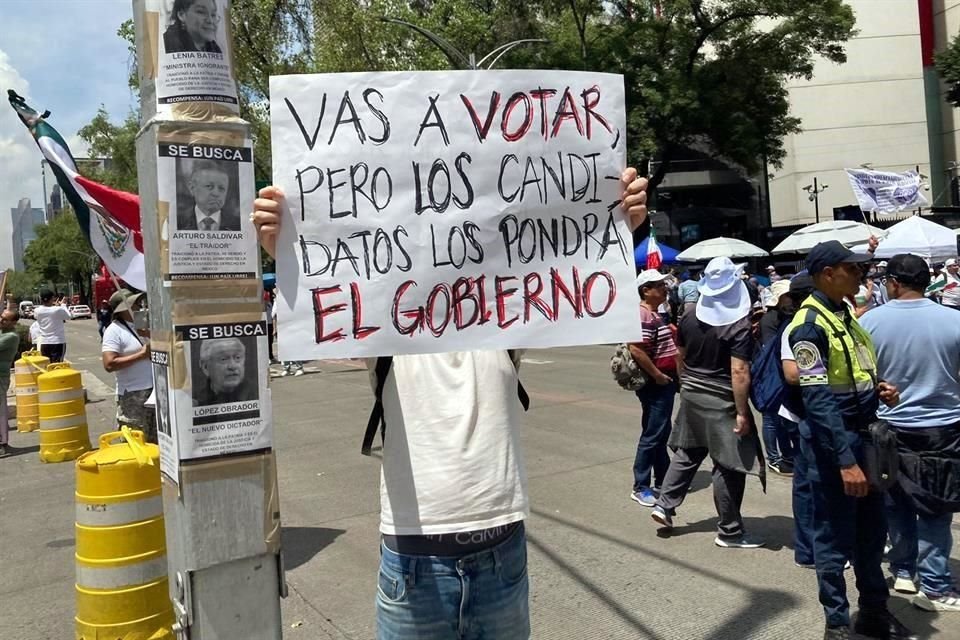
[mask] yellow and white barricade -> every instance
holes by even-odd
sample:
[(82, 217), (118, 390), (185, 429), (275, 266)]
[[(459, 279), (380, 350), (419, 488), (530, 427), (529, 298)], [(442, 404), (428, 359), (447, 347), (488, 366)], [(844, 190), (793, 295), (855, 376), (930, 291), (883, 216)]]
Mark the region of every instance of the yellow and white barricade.
[(14, 374), (17, 421), (17, 432), (30, 432), (36, 430), (39, 426), (38, 395), (38, 376), (45, 371), (49, 363), (49, 359), (36, 351), (25, 351), (19, 360), (14, 363)]
[[(173, 640), (174, 615), (168, 591), (166, 551), (158, 446), (144, 442), (142, 432), (123, 427), (121, 431), (100, 435), (100, 449), (86, 453), (77, 460), (76, 495), (76, 640)], [(122, 443), (113, 443), (121, 437)]]
[(80, 372), (72, 368), (69, 362), (48, 364), (46, 371), (38, 376), (40, 438), (39, 457), (44, 462), (60, 462), (73, 460), (91, 449), (88, 432), (84, 393)]

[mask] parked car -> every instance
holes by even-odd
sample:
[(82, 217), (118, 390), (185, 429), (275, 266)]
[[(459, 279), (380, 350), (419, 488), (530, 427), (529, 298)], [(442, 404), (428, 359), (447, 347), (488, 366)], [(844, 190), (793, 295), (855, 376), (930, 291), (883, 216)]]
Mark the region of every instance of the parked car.
[(68, 307), (68, 312), (71, 318), (71, 319), (90, 318), (92, 317), (92, 313), (90, 309), (87, 305), (73, 305)]
[(30, 319), (34, 319), (34, 303), (30, 301), (22, 301), (19, 305), (19, 315), (23, 318)]

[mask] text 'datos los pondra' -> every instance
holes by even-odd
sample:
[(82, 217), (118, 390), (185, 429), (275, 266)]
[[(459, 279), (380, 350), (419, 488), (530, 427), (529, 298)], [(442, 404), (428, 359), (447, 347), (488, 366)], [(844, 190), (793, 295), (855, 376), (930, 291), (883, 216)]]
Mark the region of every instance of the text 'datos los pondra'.
[(625, 158), (623, 81), (621, 76), (573, 72), (511, 72), (341, 74), (271, 78), (274, 181), (287, 196), (277, 259), (281, 356), (299, 359), (603, 343), (639, 337), (632, 239), (619, 203)]

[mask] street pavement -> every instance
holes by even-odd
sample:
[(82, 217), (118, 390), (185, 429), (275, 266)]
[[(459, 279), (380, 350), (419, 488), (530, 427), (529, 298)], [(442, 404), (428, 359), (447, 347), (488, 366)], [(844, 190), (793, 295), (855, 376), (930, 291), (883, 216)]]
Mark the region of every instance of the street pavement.
[[(743, 512), (749, 532), (768, 541), (765, 550), (732, 550), (713, 547), (715, 516), (708, 468), (702, 469), (669, 537), (659, 535), (646, 509), (628, 499), (640, 415), (637, 399), (614, 384), (608, 369), (609, 346), (528, 351), (520, 374), (533, 402), (523, 429), (533, 513), (528, 523), (533, 638), (540, 640), (633, 639), (669, 640), (816, 639), (822, 636), (823, 615), (817, 600), (815, 573), (793, 565), (789, 479), (773, 476), (764, 495), (757, 479), (749, 479)], [(373, 610), (378, 562), (379, 460), (360, 456), (359, 448), (372, 400), (366, 371), (352, 361), (309, 362), (304, 376), (272, 379), (275, 435), (289, 598), (283, 601), (284, 638), (369, 640), (374, 637)], [(74, 465), (41, 463), (37, 456), (38, 433), (11, 433), (13, 455), (0, 460), (0, 640), (72, 638), (74, 607)], [(83, 320), (68, 324), (68, 359), (83, 371), (90, 402), (87, 407), (92, 439), (113, 428), (113, 379), (101, 367), (95, 321)], [(929, 614), (913, 608), (906, 596), (892, 594), (891, 607), (924, 638), (960, 638), (960, 614)], [(955, 548), (952, 567), (960, 576), (960, 559)]]

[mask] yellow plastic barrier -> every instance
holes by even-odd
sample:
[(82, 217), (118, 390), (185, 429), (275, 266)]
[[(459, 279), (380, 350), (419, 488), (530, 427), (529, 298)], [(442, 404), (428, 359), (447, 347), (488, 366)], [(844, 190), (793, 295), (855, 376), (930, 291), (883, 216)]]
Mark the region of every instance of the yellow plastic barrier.
[(38, 375), (44, 372), (49, 363), (49, 359), (36, 351), (25, 351), (21, 358), (14, 363), (16, 408), (17, 414), (17, 432), (30, 432), (36, 430), (39, 426), (38, 397)]
[[(173, 638), (174, 615), (168, 592), (166, 551), (159, 464), (159, 447), (145, 443), (142, 432), (123, 427), (120, 431), (100, 435), (100, 450), (85, 453), (77, 460), (76, 495), (76, 640), (167, 640)], [(112, 444), (120, 437), (125, 442)]]
[(48, 364), (46, 371), (38, 376), (39, 403), (40, 443), (39, 455), (42, 462), (60, 462), (73, 460), (91, 449), (88, 430), (84, 394), (80, 372), (72, 368), (69, 362)]

